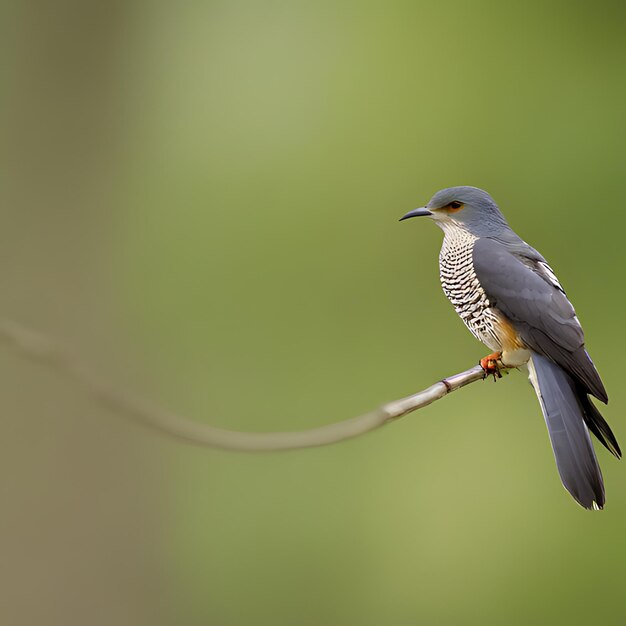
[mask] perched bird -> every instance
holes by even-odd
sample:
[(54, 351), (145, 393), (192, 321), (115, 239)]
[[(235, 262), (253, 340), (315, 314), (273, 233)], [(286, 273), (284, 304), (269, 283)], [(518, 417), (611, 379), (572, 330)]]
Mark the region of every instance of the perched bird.
[(600, 377), (585, 348), (583, 331), (575, 312), (556, 276), (542, 255), (524, 241), (510, 227), (489, 193), (474, 187), (460, 186), (441, 190), (435, 194), (426, 206), (408, 212), (401, 220), (421, 216), (431, 217), (445, 234), (439, 258), (441, 283), (444, 292), (469, 330), (494, 353), (480, 360), (485, 373), (500, 377), (499, 367), (527, 368), (530, 381), (536, 392), (544, 415), (562, 484), (578, 503), (588, 509), (602, 509), (605, 502), (603, 478), (589, 434), (589, 429), (611, 453), (620, 458), (621, 452), (615, 436), (589, 396), (608, 403), (608, 397)]

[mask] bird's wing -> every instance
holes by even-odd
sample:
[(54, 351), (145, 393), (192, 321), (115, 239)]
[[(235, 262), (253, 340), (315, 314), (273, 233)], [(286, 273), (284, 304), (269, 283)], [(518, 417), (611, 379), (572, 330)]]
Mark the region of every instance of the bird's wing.
[(544, 259), (528, 246), (529, 254), (524, 256), (523, 251), (512, 251), (504, 244), (490, 238), (481, 238), (476, 241), (473, 252), (473, 261), (476, 275), (492, 306), (501, 311), (512, 323), (522, 339), (530, 349), (549, 358), (564, 369), (590, 393), (605, 403), (608, 399), (602, 381), (584, 347), (584, 334), (574, 310), (558, 281)]

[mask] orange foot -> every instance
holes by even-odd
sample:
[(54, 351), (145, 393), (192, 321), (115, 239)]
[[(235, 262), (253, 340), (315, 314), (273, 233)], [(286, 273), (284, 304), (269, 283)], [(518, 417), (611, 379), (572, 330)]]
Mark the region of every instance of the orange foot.
[(495, 352), (483, 358), (478, 362), (484, 371), (483, 379), (492, 374), (495, 383), (497, 378), (502, 378), (502, 375), (500, 371), (500, 366), (501, 362), (502, 352)]

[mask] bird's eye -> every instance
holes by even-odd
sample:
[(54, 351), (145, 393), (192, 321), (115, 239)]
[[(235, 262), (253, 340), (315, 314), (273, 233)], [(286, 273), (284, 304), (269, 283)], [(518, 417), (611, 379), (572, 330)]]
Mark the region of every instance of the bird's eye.
[(454, 201), (449, 203), (448, 207), (453, 210), (459, 210), (464, 205), (460, 202), (458, 201)]

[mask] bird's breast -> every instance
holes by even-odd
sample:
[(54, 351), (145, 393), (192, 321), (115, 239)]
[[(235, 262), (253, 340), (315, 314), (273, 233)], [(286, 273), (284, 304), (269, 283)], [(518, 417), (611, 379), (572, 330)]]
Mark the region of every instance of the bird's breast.
[(443, 290), (445, 294), (453, 305), (456, 311), (473, 335), (493, 350), (497, 351), (502, 349), (502, 343), (498, 336), (497, 330), (499, 319), (498, 312), (491, 308), (489, 300), (476, 275), (473, 262), (473, 249), (477, 238), (467, 231), (461, 228), (445, 229), (445, 235), (439, 259), (440, 263), (440, 278)]

